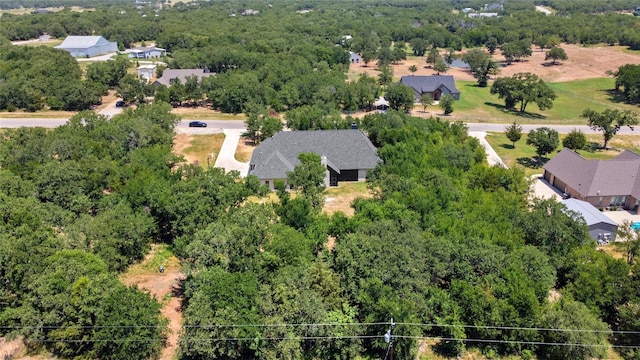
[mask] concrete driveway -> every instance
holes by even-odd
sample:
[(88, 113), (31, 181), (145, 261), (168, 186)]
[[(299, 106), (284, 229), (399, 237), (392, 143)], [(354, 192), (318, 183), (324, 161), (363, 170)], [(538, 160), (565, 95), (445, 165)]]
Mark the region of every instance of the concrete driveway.
[(246, 131), (243, 129), (223, 129), (225, 135), (225, 139), (219, 153), (214, 166), (217, 167), (224, 168), (228, 172), (232, 170), (236, 170), (239, 171), (242, 177), (247, 176), (249, 168), (249, 163), (238, 162), (235, 158), (235, 152), (241, 136)]
[(469, 135), (478, 139), (480, 143), (484, 148), (487, 155), (487, 159), (490, 166), (498, 165), (502, 166), (506, 168), (506, 165), (495, 151), (490, 145), (486, 139), (487, 133), (483, 131), (469, 131)]
[(549, 184), (542, 176), (542, 174), (537, 174), (530, 177), (532, 184), (531, 183), (532, 196), (543, 199), (553, 199), (559, 201), (563, 199), (561, 193), (556, 189)]

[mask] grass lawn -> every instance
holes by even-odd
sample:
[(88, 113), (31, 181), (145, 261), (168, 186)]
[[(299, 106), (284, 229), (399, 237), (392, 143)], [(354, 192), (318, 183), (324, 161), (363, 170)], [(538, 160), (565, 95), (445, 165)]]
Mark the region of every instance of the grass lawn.
[(216, 119), (217, 120), (245, 120), (246, 118), (244, 114), (233, 114), (223, 113), (206, 108), (200, 107), (179, 107), (174, 109), (170, 112), (183, 118), (183, 119), (198, 120)]
[[(536, 157), (535, 148), (526, 144), (526, 133), (516, 144), (514, 149), (511, 143), (503, 133), (488, 133), (486, 139), (508, 167), (516, 167), (524, 170), (526, 177), (543, 172), (542, 166), (537, 164)], [(620, 154), (625, 148), (636, 152), (640, 152), (640, 136), (636, 135), (617, 135), (609, 143), (610, 149), (606, 151), (602, 150), (589, 151), (583, 150), (579, 151), (580, 155), (587, 159), (610, 159)], [(602, 135), (586, 135), (588, 144), (595, 148), (602, 145)], [(543, 162), (550, 160), (559, 150), (547, 155), (543, 158)], [(560, 150), (562, 147), (561, 143), (565, 135), (560, 133)]]
[(127, 271), (120, 275), (121, 279), (144, 274), (156, 274), (160, 265), (167, 267), (172, 266), (176, 266), (180, 262), (173, 253), (168, 245), (164, 244), (152, 244), (152, 250), (144, 261), (131, 265), (127, 270)]
[[(188, 146), (182, 151), (187, 157), (194, 159), (194, 163), (196, 162), (202, 166), (204, 166), (208, 160), (212, 167), (217, 158), (220, 149), (225, 138), (224, 134), (212, 134), (208, 135), (194, 135)], [(210, 154), (213, 154), (213, 158), (207, 159)]]
[(482, 88), (477, 87), (476, 82), (468, 81), (457, 81), (456, 84), (461, 92), (461, 99), (454, 103), (454, 115), (456, 119), (472, 122), (511, 123), (516, 120), (521, 123), (582, 124), (586, 124), (586, 120), (580, 117), (583, 111), (588, 108), (600, 111), (610, 108), (637, 110), (635, 106), (622, 103), (611, 91), (614, 87), (615, 78), (599, 78), (547, 84), (556, 92), (557, 97), (553, 104), (553, 108), (540, 111), (535, 104), (529, 104), (525, 113), (505, 109), (504, 102), (495, 95), (490, 95), (490, 87)]

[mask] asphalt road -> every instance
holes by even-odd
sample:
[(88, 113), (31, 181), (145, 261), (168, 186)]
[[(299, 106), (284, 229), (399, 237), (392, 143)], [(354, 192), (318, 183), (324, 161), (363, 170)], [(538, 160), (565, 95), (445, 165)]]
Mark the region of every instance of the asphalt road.
[[(54, 128), (63, 125), (68, 121), (64, 118), (0, 118), (0, 128), (36, 127)], [(232, 129), (241, 130), (245, 129), (244, 121), (240, 120), (198, 120), (203, 121), (209, 126), (206, 128), (221, 129)], [(178, 128), (188, 128), (188, 123), (194, 120), (184, 119), (178, 124)], [(110, 113), (106, 114), (104, 115), (114, 115)]]
[[(4, 119), (0, 118), (0, 128), (15, 128), (24, 126), (53, 128), (64, 124), (67, 119), (27, 118), (10, 118)], [(586, 134), (598, 134), (602, 132), (595, 131), (586, 125), (563, 125), (541, 124), (522, 124), (523, 133), (527, 133), (533, 129), (545, 126), (554, 129), (560, 133), (568, 133), (575, 129), (580, 130)], [(237, 130), (246, 129), (244, 121), (240, 120), (221, 120), (211, 119), (209, 120), (198, 120), (207, 123), (208, 128), (221, 129), (233, 129)], [(503, 132), (507, 125), (503, 124), (479, 123), (467, 123), (470, 132)], [(634, 131), (627, 127), (622, 127), (617, 134), (631, 134), (640, 135), (640, 127), (634, 127)], [(178, 124), (178, 128), (187, 128), (189, 123), (193, 119), (184, 119)], [(105, 111), (105, 115), (114, 115), (109, 111)]]

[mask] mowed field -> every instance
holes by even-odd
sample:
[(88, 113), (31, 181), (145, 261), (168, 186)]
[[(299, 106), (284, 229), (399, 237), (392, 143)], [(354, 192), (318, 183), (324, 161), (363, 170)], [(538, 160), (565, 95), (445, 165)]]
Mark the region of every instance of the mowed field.
[[(445, 75), (453, 75), (461, 94), (461, 99), (454, 103), (454, 110), (449, 119), (471, 122), (486, 122), (509, 123), (515, 121), (525, 123), (584, 124), (585, 120), (579, 116), (586, 107), (600, 111), (609, 108), (616, 108), (637, 110), (639, 107), (621, 103), (612, 91), (614, 86), (614, 78), (607, 75), (607, 71), (615, 71), (621, 66), (627, 64), (640, 64), (640, 52), (629, 51), (625, 47), (615, 46), (599, 46), (587, 47), (571, 44), (561, 44), (570, 59), (552, 66), (544, 60), (545, 52), (537, 48), (532, 48), (532, 56), (522, 61), (502, 66), (498, 75), (492, 78), (512, 76), (517, 73), (526, 72), (534, 73), (547, 82), (557, 95), (553, 108), (540, 111), (534, 103), (527, 106), (526, 113), (519, 113), (504, 108), (504, 102), (495, 95), (490, 94), (490, 87), (480, 88), (476, 86), (476, 82), (468, 70), (457, 68), (450, 68)], [(410, 57), (406, 60), (392, 66), (395, 80), (411, 75), (408, 67), (415, 65), (419, 70), (412, 75), (432, 75), (436, 73), (426, 64), (425, 57)], [(378, 76), (379, 72), (375, 62), (368, 65), (354, 64), (350, 66), (350, 78), (355, 79), (359, 74), (366, 73), (372, 76)], [(431, 105), (425, 112), (421, 106), (417, 105), (411, 115), (422, 117), (441, 116), (441, 110), (435, 105)], [(502, 63), (504, 59), (499, 50), (492, 58), (496, 61)]]

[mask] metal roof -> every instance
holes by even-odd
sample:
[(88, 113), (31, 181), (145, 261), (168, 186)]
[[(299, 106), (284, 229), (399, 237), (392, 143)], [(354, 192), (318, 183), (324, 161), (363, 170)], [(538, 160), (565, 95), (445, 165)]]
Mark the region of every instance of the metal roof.
[(62, 49), (78, 49), (89, 48), (97, 45), (100, 43), (109, 43), (104, 37), (100, 36), (67, 36), (61, 45), (55, 47)]
[(196, 75), (200, 81), (203, 77), (214, 76), (216, 73), (207, 72), (203, 69), (164, 69), (162, 77), (158, 78), (154, 84), (161, 84), (166, 86), (170, 86), (171, 82), (175, 80), (175, 79), (179, 79), (182, 84), (185, 84), (187, 77)]
[(287, 177), (286, 173), (293, 170), (295, 166), (299, 164), (298, 155), (302, 153), (314, 153), (327, 158), (327, 164), (338, 173), (342, 170), (373, 169), (381, 161), (377, 154), (377, 150), (362, 131), (356, 129), (350, 130), (323, 130), (301, 131), (282, 131), (258, 145), (252, 155), (249, 174), (262, 179), (283, 179)]
[(587, 202), (572, 198), (560, 201), (570, 210), (582, 215), (588, 227), (599, 223), (604, 223), (612, 225), (617, 226), (618, 224), (596, 208), (591, 204)]

